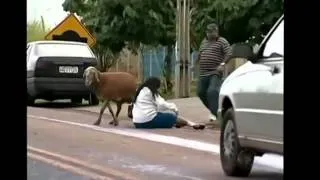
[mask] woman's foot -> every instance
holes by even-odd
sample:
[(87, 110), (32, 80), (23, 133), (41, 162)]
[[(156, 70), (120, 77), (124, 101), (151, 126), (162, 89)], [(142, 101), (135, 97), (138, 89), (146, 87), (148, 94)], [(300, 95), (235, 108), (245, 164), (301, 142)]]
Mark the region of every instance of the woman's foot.
[(209, 121), (212, 122), (217, 120), (217, 117), (215, 115), (211, 114), (209, 116)]
[(195, 124), (197, 125), (193, 125), (192, 127), (197, 130), (202, 130), (206, 127), (205, 126), (204, 124)]

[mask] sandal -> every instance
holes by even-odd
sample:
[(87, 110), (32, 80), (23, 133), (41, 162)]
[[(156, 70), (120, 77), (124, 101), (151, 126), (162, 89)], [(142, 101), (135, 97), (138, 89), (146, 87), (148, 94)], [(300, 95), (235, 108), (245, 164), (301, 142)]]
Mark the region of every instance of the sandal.
[(203, 130), (205, 127), (205, 125), (201, 124), (196, 124), (198, 125), (194, 125), (193, 128), (197, 130)]

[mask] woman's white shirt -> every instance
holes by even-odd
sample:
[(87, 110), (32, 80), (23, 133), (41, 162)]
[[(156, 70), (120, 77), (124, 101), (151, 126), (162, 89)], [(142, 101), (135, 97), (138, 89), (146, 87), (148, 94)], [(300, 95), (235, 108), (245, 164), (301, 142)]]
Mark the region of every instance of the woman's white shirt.
[(146, 87), (145, 87), (143, 88), (142, 88), (134, 104), (132, 112), (133, 118), (133, 122), (136, 123), (143, 123), (151, 121), (157, 114), (159, 112), (167, 111), (171, 111), (178, 112), (177, 106), (173, 103), (167, 102), (159, 95), (154, 97), (153, 99), (152, 93), (150, 89)]

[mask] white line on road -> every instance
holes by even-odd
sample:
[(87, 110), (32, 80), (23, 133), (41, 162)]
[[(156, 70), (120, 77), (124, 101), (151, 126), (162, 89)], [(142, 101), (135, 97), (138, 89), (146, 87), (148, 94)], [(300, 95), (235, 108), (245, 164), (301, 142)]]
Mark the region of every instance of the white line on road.
[[(67, 121), (51, 118), (40, 116), (31, 115), (27, 115), (28, 118), (31, 118), (44, 120), (58, 123), (62, 123), (80, 127), (86, 128), (97, 131), (106, 133), (110, 133), (132, 137), (157, 142), (188, 148), (201, 151), (218, 154), (220, 153), (220, 149), (219, 145), (210, 143), (193, 140), (170, 136), (156, 134), (135, 129), (130, 129), (108, 128), (104, 128), (92, 125), (87, 124), (83, 124), (75, 122)], [(268, 154), (263, 156), (254, 158), (256, 163), (278, 169), (283, 170), (283, 157), (278, 155)]]

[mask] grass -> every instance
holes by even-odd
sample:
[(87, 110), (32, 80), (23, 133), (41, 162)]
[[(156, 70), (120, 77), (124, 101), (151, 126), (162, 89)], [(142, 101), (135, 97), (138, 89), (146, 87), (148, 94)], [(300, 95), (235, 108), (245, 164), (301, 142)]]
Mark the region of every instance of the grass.
[(27, 24), (27, 42), (30, 42), (40, 40), (44, 40), (44, 39), (46, 35), (50, 30), (49, 28), (46, 28), (44, 22), (40, 21), (33, 20), (35, 21), (29, 22)]

